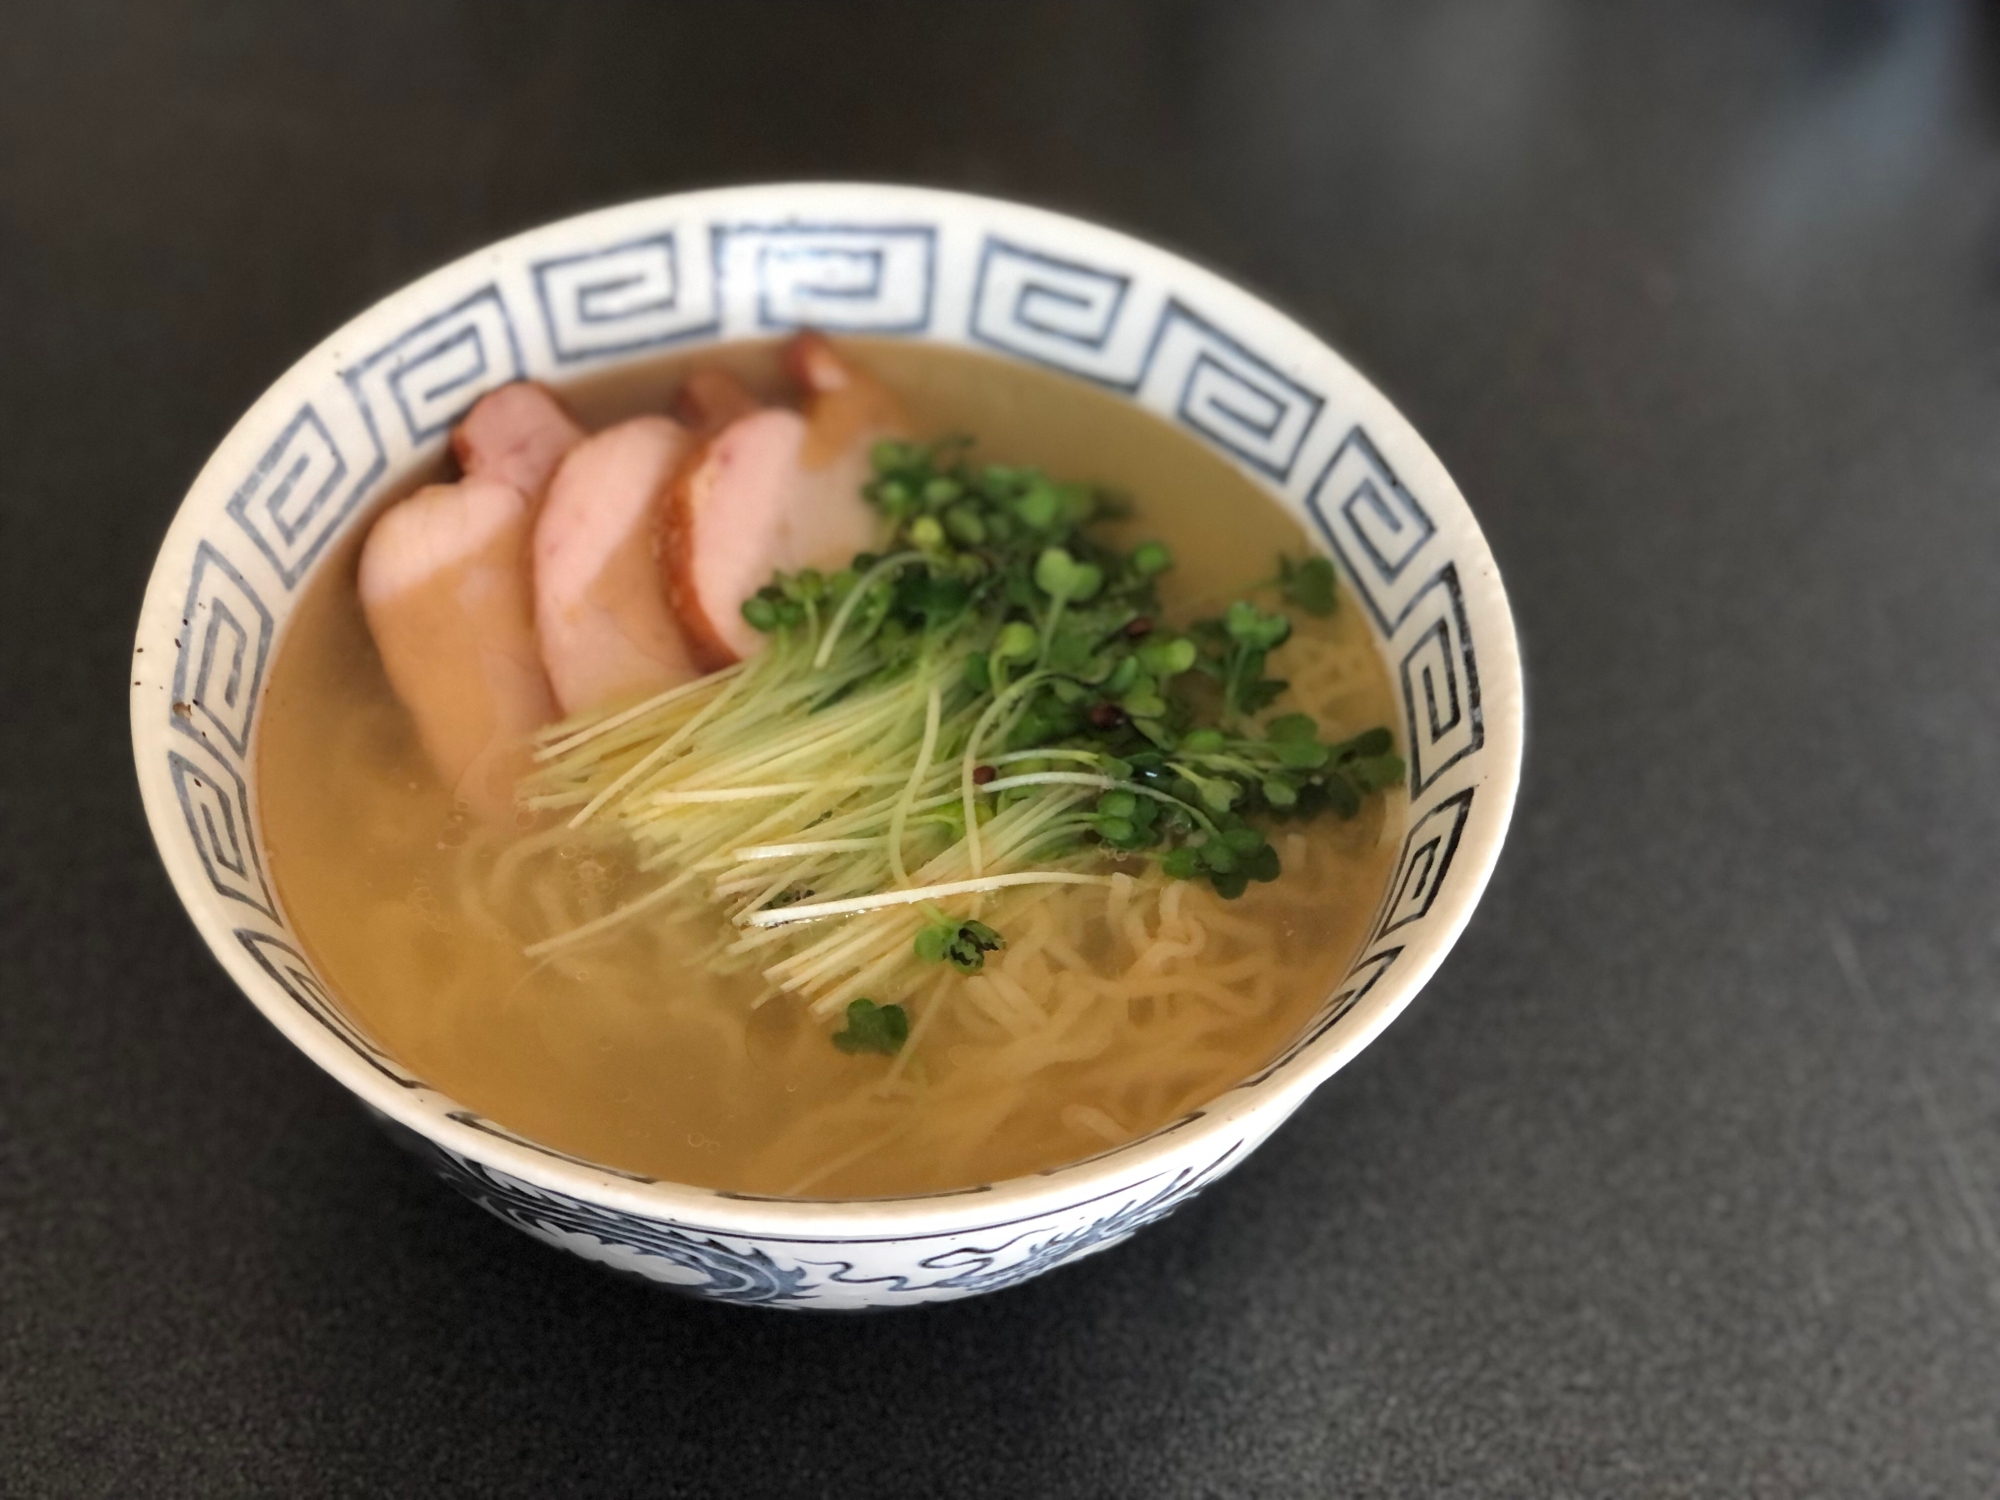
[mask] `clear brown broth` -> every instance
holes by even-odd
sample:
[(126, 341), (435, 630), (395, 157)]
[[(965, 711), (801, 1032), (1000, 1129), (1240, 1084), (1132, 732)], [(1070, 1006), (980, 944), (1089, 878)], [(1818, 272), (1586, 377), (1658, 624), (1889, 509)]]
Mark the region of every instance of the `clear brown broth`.
[[(951, 1137), (953, 1063), (975, 1070), (992, 1038), (945, 1020), (931, 1044), (937, 1081), (920, 1099), (867, 1103), (848, 1126), (838, 1108), (884, 1063), (837, 1053), (820, 1024), (785, 996), (750, 1012), (751, 979), (694, 972), (673, 958), (705, 933), (656, 930), (563, 967), (532, 965), (519, 951), (542, 932), (532, 910), (503, 911), (511, 936), (464, 919), (459, 894), (485, 867), (464, 848), (467, 828), (427, 765), (371, 647), (354, 590), (360, 527), (307, 590), (281, 642), (260, 731), (260, 815), (280, 895), (305, 945), (334, 992), (383, 1045), (436, 1087), (509, 1128), (577, 1156), (667, 1180), (753, 1192), (864, 1197), (949, 1189), (1046, 1168), (1083, 1156), (1160, 1126), (1250, 1074), (1298, 1031), (1356, 951), (1385, 884), (1402, 807), (1396, 795), (1346, 825), (1324, 818), (1293, 833), (1286, 877), (1233, 903), (1227, 915), (1272, 957), (1255, 1005), (1203, 1030), (1201, 1046), (1164, 1050), (1137, 1091), (1127, 1077), (1111, 1099), (1111, 1063), (1076, 1062), (1034, 1073), (1006, 1103), (1005, 1128), (978, 1131), (949, 1151), (925, 1146)], [(1252, 483), (1189, 436), (1111, 396), (1062, 377), (973, 353), (859, 340), (849, 346), (903, 396), (923, 433), (976, 433), (981, 456), (1108, 484), (1134, 497), (1138, 513), (1126, 530), (1167, 540), (1179, 561), (1164, 593), (1176, 619), (1210, 608), (1271, 571), (1275, 554), (1305, 550), (1301, 530)], [(563, 395), (592, 428), (665, 405), (694, 363), (729, 366), (770, 396), (782, 395), (774, 345), (740, 345), (660, 361), (563, 388)], [(1390, 687), (1357, 611), (1344, 603), (1329, 621), (1300, 621), (1300, 637), (1360, 662), (1335, 732), (1392, 722)], [(889, 1140), (869, 1148), (885, 1119)]]

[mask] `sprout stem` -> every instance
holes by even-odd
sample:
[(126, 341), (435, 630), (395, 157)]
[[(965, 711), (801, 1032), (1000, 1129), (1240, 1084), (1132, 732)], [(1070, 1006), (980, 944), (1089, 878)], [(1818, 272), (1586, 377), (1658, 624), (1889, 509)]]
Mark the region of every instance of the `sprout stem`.
[(830, 661), (835, 647), (851, 615), (875, 583), (913, 562), (923, 561), (924, 553), (917, 551), (907, 551), (890, 557), (877, 564), (859, 579), (843, 600), (830, 623), (813, 659), (814, 670), (824, 669)]
[(923, 736), (917, 758), (902, 795), (897, 802), (891, 821), (888, 837), (888, 853), (892, 872), (898, 885), (908, 886), (909, 878), (903, 857), (902, 846), (910, 808), (928, 772), (939, 734), (941, 714), (941, 691), (934, 681), (927, 692)]
[(1085, 885), (1109, 885), (1112, 877), (1060, 871), (1035, 871), (990, 876), (840, 900), (783, 907), (772, 910), (754, 912), (739, 920), (740, 925), (765, 928), (957, 896), (1019, 886), (1064, 884)]

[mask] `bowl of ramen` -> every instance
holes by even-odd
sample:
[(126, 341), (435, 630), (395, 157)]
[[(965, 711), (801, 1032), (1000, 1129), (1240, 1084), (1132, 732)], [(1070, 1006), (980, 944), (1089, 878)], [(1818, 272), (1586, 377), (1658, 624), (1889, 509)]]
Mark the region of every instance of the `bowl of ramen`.
[(1120, 233), (1014, 203), (913, 188), (817, 183), (658, 197), (563, 221), (470, 255), (378, 303), (301, 359), (239, 421), (194, 482), (159, 551), (134, 647), (131, 699), (137, 774), (162, 861), (206, 942), (262, 1014), (446, 1180), (504, 1221), (581, 1257), (710, 1299), (792, 1308), (855, 1308), (954, 1298), (1012, 1284), (1121, 1240), (1222, 1177), (1404, 1008), (1463, 930), (1498, 856), (1519, 780), (1523, 716), (1516, 636), (1492, 559), (1465, 501), (1426, 444), (1383, 396), (1312, 333), (1219, 276)]

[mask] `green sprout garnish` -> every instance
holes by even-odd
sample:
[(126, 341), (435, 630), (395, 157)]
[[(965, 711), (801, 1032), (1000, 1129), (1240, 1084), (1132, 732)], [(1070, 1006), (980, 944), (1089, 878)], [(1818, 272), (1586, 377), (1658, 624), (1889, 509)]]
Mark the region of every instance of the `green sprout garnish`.
[(914, 940), (914, 951), (919, 959), (927, 963), (948, 962), (961, 973), (976, 973), (984, 967), (985, 954), (1005, 947), (1005, 939), (999, 932), (982, 922), (944, 917), (921, 929)]
[(851, 1054), (870, 1052), (893, 1056), (901, 1050), (909, 1035), (909, 1023), (906, 1011), (900, 1004), (879, 1005), (867, 998), (856, 998), (846, 1007), (846, 1028), (833, 1034), (832, 1041), (840, 1051)]
[[(742, 932), (732, 951), (749, 953), (772, 985), (802, 994), (823, 1014), (845, 1005), (841, 1050), (895, 1053), (907, 1037), (906, 1013), (856, 993), (909, 993), (939, 964), (977, 974), (1036, 885), (1104, 882), (1107, 867), (1155, 865), (1170, 878), (1205, 881), (1225, 899), (1282, 873), (1270, 826), (1322, 814), (1348, 819), (1405, 773), (1386, 727), (1333, 741), (1303, 712), (1264, 718), (1288, 685), (1267, 669), (1293, 631), (1289, 615), (1243, 599), (1180, 630), (1163, 621), (1158, 585), (1174, 558), (1157, 540), (1118, 550), (1097, 524), (1122, 513), (1106, 493), (1022, 467), (972, 463), (966, 439), (876, 445), (865, 495), (888, 521), (886, 546), (837, 572), (779, 575), (743, 605), (744, 619), (771, 639), (762, 654), (619, 717), (560, 726), (545, 737), (544, 766), (525, 787), (529, 805), (613, 821), (633, 841), (639, 866), (684, 883), (699, 875)], [(1321, 616), (1336, 606), (1331, 563), (1283, 558), (1268, 587), (1290, 608)]]
[(1286, 601), (1310, 615), (1324, 617), (1332, 614), (1336, 603), (1336, 575), (1328, 558), (1317, 556), (1297, 560), (1281, 556), (1278, 561), (1279, 573), (1274, 581)]

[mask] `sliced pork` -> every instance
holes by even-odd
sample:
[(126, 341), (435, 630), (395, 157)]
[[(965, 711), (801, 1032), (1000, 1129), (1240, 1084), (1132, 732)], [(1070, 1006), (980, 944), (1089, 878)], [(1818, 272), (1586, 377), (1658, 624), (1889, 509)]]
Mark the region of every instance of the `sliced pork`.
[(689, 375), (674, 399), (673, 413), (684, 425), (703, 436), (711, 435), (730, 423), (757, 410), (761, 403), (733, 374), (717, 369), (699, 369)]
[(664, 416), (640, 416), (604, 430), (575, 446), (555, 473), (535, 526), (533, 552), (535, 615), (542, 660), (559, 707), (566, 714), (646, 697), (694, 678), (701, 671), (668, 604), (654, 552), (657, 510), (692, 443), (682, 426)]
[(479, 815), (498, 819), (512, 813), (514, 784), (529, 765), (529, 736), (555, 716), (555, 705), (536, 645), (529, 571), (532, 506), (518, 487), (490, 478), (470, 477), (456, 483), (426, 487), (391, 508), (376, 522), (362, 549), (358, 594), (390, 682), (416, 723), (422, 744), (443, 781)]
[(532, 502), (538, 502), (565, 455), (587, 435), (559, 400), (539, 382), (519, 381), (500, 387), (479, 399), (452, 433), (452, 448), (466, 476), (501, 480), (513, 486)]
[(806, 425), (803, 418), (789, 410), (769, 409), (738, 419), (706, 443), (673, 485), (661, 519), (660, 563), (675, 612), (702, 666), (713, 669), (747, 657), (760, 650), (764, 639), (742, 616), (741, 604), (768, 582), (777, 566), (785, 518), (802, 494), (799, 482)]
[(801, 334), (786, 347), (786, 366), (807, 392), (805, 415), (769, 408), (738, 417), (709, 439), (675, 481), (661, 517), (659, 560), (676, 613), (701, 665), (712, 668), (749, 656), (762, 648), (764, 637), (743, 619), (740, 606), (778, 571), (838, 570), (876, 542), (881, 521), (859, 491), (870, 475), (869, 450), (881, 438), (906, 435), (908, 422), (888, 390), (816, 334)]
[(813, 429), (805, 460), (808, 467), (819, 470), (841, 461), (861, 461), (864, 480), (869, 451), (877, 440), (908, 437), (908, 418), (894, 394), (870, 373), (847, 358), (822, 335), (809, 331), (797, 335), (787, 343), (782, 357), (786, 370), (806, 393), (805, 411)]

